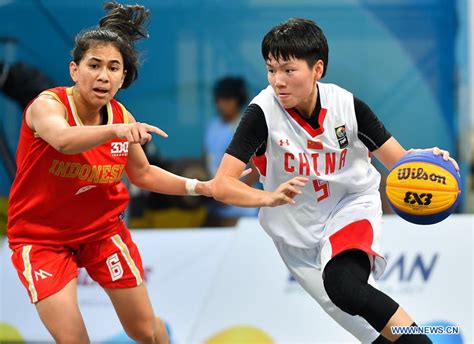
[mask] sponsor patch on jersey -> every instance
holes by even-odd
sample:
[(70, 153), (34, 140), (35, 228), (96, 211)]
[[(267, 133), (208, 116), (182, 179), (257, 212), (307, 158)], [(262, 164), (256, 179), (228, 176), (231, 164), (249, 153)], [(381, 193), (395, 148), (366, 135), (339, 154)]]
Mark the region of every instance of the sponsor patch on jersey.
[(129, 143), (127, 142), (111, 142), (111, 151), (110, 151), (112, 156), (127, 156), (128, 154), (128, 149)]
[(346, 147), (348, 146), (348, 142), (345, 125), (341, 125), (343, 126), (336, 127), (335, 130), (336, 135), (339, 145), (339, 146), (341, 149)]

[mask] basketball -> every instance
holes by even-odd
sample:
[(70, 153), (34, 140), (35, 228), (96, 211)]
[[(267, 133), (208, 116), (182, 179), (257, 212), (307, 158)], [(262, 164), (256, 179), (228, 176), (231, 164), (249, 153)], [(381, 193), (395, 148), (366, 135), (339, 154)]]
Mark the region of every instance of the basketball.
[(424, 151), (408, 154), (399, 160), (394, 166), (387, 177), (386, 184), (386, 192), (390, 205), (395, 212), (404, 219), (412, 223), (425, 225), (432, 224), (442, 221), (452, 213), (458, 204), (460, 197), (461, 188), (460, 177), (451, 162), (443, 160), (442, 156), (435, 155), (430, 151)]

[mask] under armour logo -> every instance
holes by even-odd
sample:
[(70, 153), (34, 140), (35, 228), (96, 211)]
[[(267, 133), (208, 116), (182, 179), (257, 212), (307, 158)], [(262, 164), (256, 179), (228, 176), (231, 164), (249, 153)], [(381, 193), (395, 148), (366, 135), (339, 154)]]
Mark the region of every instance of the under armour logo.
[(279, 140), (279, 145), (282, 146), (284, 145), (289, 146), (289, 140), (287, 139), (284, 140), (282, 139)]
[(41, 269), (38, 271), (34, 271), (34, 273), (36, 281), (38, 281), (40, 277), (42, 280), (53, 276), (52, 274), (45, 271)]

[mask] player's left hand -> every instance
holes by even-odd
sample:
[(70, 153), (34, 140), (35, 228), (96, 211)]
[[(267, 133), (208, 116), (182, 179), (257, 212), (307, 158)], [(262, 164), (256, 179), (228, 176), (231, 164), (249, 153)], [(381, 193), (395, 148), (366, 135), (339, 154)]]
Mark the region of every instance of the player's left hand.
[(435, 155), (442, 155), (444, 161), (451, 161), (457, 172), (458, 170), (459, 172), (459, 166), (457, 162), (451, 157), (450, 156), (449, 152), (445, 150), (443, 150), (437, 147), (432, 147), (434, 148), (424, 149), (411, 149), (407, 151), (408, 154), (416, 152), (425, 151), (431, 151)]

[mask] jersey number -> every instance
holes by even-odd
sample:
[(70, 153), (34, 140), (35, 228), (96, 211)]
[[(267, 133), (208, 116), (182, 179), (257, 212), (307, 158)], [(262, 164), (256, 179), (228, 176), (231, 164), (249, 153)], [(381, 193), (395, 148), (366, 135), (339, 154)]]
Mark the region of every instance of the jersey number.
[(108, 267), (112, 280), (113, 281), (115, 281), (119, 279), (123, 276), (123, 269), (118, 256), (117, 253), (115, 253), (107, 258), (106, 263)]
[(313, 180), (313, 187), (316, 193), (322, 191), (322, 195), (317, 198), (317, 202), (319, 202), (323, 200), (328, 197), (329, 197), (330, 192), (329, 191), (329, 183), (327, 182), (320, 182), (320, 181), (316, 179), (317, 180)]

